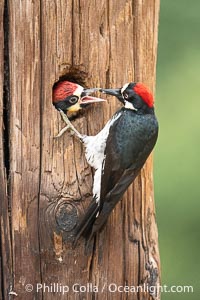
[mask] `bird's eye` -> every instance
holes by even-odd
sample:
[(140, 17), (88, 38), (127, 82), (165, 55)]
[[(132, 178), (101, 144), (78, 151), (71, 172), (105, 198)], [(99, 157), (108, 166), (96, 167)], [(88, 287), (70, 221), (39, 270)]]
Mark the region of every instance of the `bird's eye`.
[(129, 97), (127, 93), (124, 93), (123, 95), (125, 99), (129, 99), (127, 98)]
[(77, 102), (78, 98), (74, 96), (70, 98), (69, 101), (72, 105), (73, 104)]

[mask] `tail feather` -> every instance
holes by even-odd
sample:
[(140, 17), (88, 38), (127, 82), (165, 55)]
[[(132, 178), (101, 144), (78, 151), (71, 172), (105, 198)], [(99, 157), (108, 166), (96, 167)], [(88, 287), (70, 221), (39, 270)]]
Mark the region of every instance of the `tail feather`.
[(93, 200), (89, 206), (86, 212), (83, 216), (80, 222), (75, 231), (75, 239), (73, 245), (73, 247), (75, 247), (80, 237), (83, 236), (87, 241), (87, 239), (90, 235), (93, 227), (93, 225), (96, 219), (97, 214), (99, 210), (98, 202), (97, 204), (96, 201)]

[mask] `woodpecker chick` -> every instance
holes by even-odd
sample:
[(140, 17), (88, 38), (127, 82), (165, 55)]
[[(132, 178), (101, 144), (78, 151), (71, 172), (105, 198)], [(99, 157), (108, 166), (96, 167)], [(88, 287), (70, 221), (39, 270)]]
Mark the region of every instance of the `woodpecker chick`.
[(74, 112), (78, 111), (87, 105), (93, 103), (105, 101), (106, 100), (102, 99), (94, 97), (89, 96), (90, 94), (95, 92), (99, 90), (100, 89), (94, 88), (90, 89), (86, 89), (79, 85), (79, 84), (67, 81), (60, 81), (53, 90), (53, 105), (54, 105), (56, 109), (60, 109), (65, 112), (69, 111)]
[[(99, 89), (94, 88), (90, 89), (86, 89), (79, 85), (79, 84), (67, 81), (62, 81), (58, 83), (57, 83), (53, 90), (53, 104), (57, 110), (62, 111), (65, 113), (70, 112), (76, 112), (87, 106), (89, 104), (100, 102), (105, 102), (106, 100), (90, 96), (89, 95), (99, 90)], [(61, 131), (56, 137), (60, 137), (69, 127), (69, 126), (64, 127)], [(73, 130), (74, 132), (74, 127)]]

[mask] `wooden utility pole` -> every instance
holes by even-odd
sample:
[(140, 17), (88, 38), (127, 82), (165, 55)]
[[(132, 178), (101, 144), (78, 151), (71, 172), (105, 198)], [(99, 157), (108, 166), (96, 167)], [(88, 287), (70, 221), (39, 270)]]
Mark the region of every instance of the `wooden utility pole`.
[[(153, 288), (160, 282), (160, 269), (153, 189), (152, 155), (148, 160), (137, 179), (114, 210), (105, 228), (95, 241), (93, 251), (89, 256), (84, 255), (84, 241), (80, 242), (74, 251), (71, 247), (71, 241), (74, 230), (82, 213), (92, 199), (92, 172), (85, 159), (82, 145), (67, 133), (58, 141), (53, 138), (64, 125), (58, 113), (52, 105), (52, 87), (61, 76), (89, 87), (121, 87), (124, 83), (132, 81), (143, 81), (154, 91), (155, 82), (159, 0), (104, 0), (72, 1), (64, 0), (0, 0), (0, 135), (0, 146), (1, 250), (0, 271), (2, 278), (0, 299), (31, 299), (146, 299), (160, 299), (156, 292), (120, 292), (124, 286), (147, 286)], [(73, 123), (80, 132), (94, 135), (103, 127), (105, 123), (121, 105), (111, 96), (108, 104), (97, 104), (87, 109)], [(72, 286), (77, 283), (84, 287), (78, 292), (74, 291)], [(121, 287), (119, 291), (113, 292), (116, 287)]]

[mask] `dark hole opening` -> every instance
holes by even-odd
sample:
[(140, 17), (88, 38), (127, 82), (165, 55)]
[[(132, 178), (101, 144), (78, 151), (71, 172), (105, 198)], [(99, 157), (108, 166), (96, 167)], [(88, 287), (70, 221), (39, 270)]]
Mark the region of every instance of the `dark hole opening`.
[(58, 81), (54, 83), (53, 88), (54, 89), (57, 85), (60, 82), (64, 81), (68, 81), (79, 84), (80, 85), (84, 87), (87, 87), (85, 82), (88, 74), (86, 72), (82, 71), (75, 67), (71, 67), (67, 73), (60, 76)]

